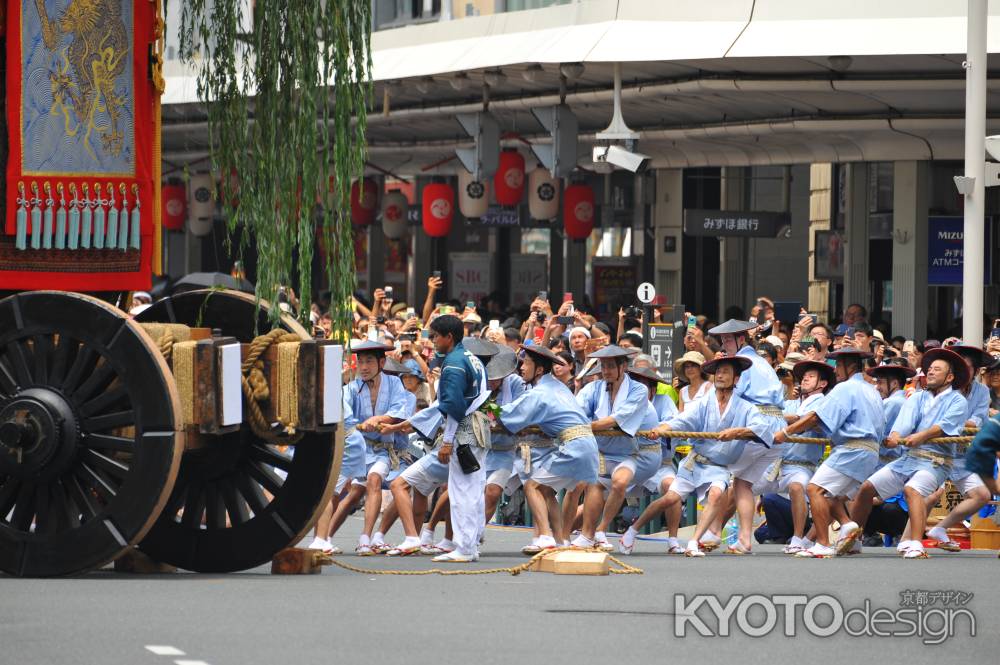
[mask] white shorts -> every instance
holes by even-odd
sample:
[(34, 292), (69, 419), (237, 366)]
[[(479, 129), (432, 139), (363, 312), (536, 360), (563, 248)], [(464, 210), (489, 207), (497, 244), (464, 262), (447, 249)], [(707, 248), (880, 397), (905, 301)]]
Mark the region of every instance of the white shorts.
[(665, 479), (672, 479), (676, 477), (676, 470), (671, 462), (661, 466), (654, 475), (643, 483), (642, 487), (652, 493), (660, 493), (662, 484)]
[(772, 481), (767, 480), (766, 476), (753, 485), (753, 490), (756, 495), (761, 495), (767, 493), (774, 493), (787, 494), (789, 486), (796, 483), (801, 485), (804, 491), (808, 485), (813, 475), (813, 470), (808, 468), (792, 464), (786, 462), (782, 466), (780, 476)]
[(717, 487), (724, 493), (728, 487), (728, 483), (721, 480), (715, 480), (709, 483), (705, 483), (696, 488), (689, 479), (683, 476), (676, 476), (671, 485), (669, 491), (679, 495), (683, 501), (693, 492), (697, 491), (697, 502), (704, 503), (709, 490), (713, 487)]
[(574, 478), (566, 476), (558, 476), (545, 469), (532, 469), (530, 476), (530, 480), (534, 481), (541, 485), (551, 488), (557, 492), (564, 490), (572, 490), (580, 481)]
[(626, 458), (610, 469), (606, 476), (598, 476), (598, 482), (606, 489), (610, 489), (612, 482), (612, 478), (620, 469), (629, 469), (633, 478), (636, 472), (638, 460), (631, 456)]
[(760, 444), (748, 443), (740, 457), (728, 467), (734, 479), (740, 479), (753, 484), (762, 479), (773, 462), (782, 456), (783, 450), (776, 446), (768, 448)]
[(965, 495), (978, 488), (979, 487), (984, 487), (985, 485), (979, 474), (973, 473), (959, 480), (952, 480), (952, 483), (961, 494)]
[(353, 480), (352, 478), (343, 475), (339, 475), (336, 483), (334, 492), (335, 496), (339, 496), (342, 491), (347, 484)]
[(513, 474), (513, 468), (502, 468), (494, 471), (487, 477), (486, 484), (489, 485), (496, 485), (502, 488), (506, 487), (507, 484)]
[(884, 467), (872, 475), (868, 480), (874, 487), (879, 496), (884, 500), (901, 493), (904, 487), (910, 487), (919, 492), (922, 496), (927, 497), (938, 489), (942, 483), (939, 475), (927, 470), (920, 470), (908, 477), (895, 471), (890, 467)]
[(389, 475), (390, 465), (383, 460), (378, 460), (369, 467), (365, 475), (365, 479), (354, 479), (353, 484), (362, 486), (366, 486), (367, 477), (374, 473), (380, 476), (384, 480)]
[(825, 463), (816, 470), (809, 483), (823, 488), (830, 497), (845, 497), (852, 499), (856, 494), (862, 483), (861, 482), (834, 469)]
[(442, 474), (436, 459), (436, 452), (426, 455), (403, 471), (400, 475), (410, 487), (423, 496), (429, 496), (437, 489), (447, 482), (447, 466)]

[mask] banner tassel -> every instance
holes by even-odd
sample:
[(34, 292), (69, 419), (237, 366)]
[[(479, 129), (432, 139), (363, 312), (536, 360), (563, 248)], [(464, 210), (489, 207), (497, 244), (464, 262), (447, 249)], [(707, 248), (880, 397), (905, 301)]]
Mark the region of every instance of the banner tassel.
[(139, 194), (137, 185), (133, 183), (132, 187), (134, 198), (134, 206), (131, 213), (130, 244), (130, 249), (140, 249), (140, 238), (141, 230), (140, 221), (141, 219)]
[(43, 226), (42, 249), (52, 249), (54, 218), (54, 213), (53, 209), (55, 201), (52, 198), (51, 185), (47, 180), (43, 186), (45, 197), (45, 209), (43, 219)]
[(80, 222), (80, 203), (78, 199), (76, 187), (75, 183), (70, 183), (69, 187), (69, 191), (72, 198), (70, 203), (69, 216), (68, 247), (71, 250), (77, 250), (79, 246)]
[(15, 247), (20, 250), (26, 250), (27, 214), (26, 205), (27, 201), (23, 182), (18, 182), (19, 197), (17, 200), (19, 207), (16, 213), (16, 234)]
[(41, 201), (39, 194), (37, 182), (32, 182), (31, 188), (32, 190), (32, 200), (31, 198), (32, 207), (30, 212), (31, 226), (31, 248), (36, 250), (41, 248), (41, 234), (42, 228)]
[(105, 241), (105, 219), (106, 219), (104, 207), (106, 200), (101, 199), (101, 183), (95, 183), (95, 198), (93, 202), (94, 210), (94, 248), (103, 250)]
[(120, 215), (119, 232), (117, 245), (120, 251), (127, 251), (128, 247), (128, 219), (129, 221), (126, 192), (126, 188), (124, 183), (120, 183), (119, 188), (121, 196), (122, 208)]
[(56, 187), (59, 198), (59, 207), (56, 213), (56, 225), (54, 247), (59, 250), (65, 249), (66, 237), (66, 226), (67, 222), (65, 194), (63, 185), (60, 181)]
[(91, 246), (92, 222), (93, 216), (89, 192), (89, 185), (85, 182), (82, 186), (83, 199), (82, 202), (82, 218), (81, 241), (80, 245), (84, 249), (89, 249)]
[(112, 183), (108, 183), (109, 201), (108, 218), (106, 242), (106, 248), (111, 249), (115, 249), (117, 245), (118, 231), (118, 225), (119, 215), (116, 202), (114, 195), (114, 188)]

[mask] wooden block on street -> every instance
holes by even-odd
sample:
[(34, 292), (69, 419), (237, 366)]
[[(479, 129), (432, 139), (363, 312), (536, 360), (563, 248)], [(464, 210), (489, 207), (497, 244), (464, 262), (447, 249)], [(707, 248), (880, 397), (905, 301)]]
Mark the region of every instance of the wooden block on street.
[(286, 548), (275, 555), (272, 560), (271, 573), (279, 575), (290, 575), (317, 574), (321, 572), (322, 566), (328, 564), (329, 557), (319, 550), (299, 548)]
[(114, 562), (114, 570), (121, 573), (142, 574), (165, 574), (176, 573), (176, 567), (171, 565), (156, 561), (141, 551), (134, 548), (129, 548), (120, 556)]
[(610, 563), (608, 554), (601, 552), (582, 551), (561, 551), (546, 555), (541, 558), (534, 563), (531, 570), (535, 572), (547, 572), (556, 574), (579, 575), (609, 575)]

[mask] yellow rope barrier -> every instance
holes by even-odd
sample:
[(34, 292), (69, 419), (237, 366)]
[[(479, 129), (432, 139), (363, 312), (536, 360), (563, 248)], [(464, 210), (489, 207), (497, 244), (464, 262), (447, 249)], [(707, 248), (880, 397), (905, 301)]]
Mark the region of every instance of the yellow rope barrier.
[[(516, 576), (525, 571), (529, 571), (536, 562), (548, 555), (562, 551), (579, 551), (602, 552), (597, 549), (585, 549), (569, 547), (559, 547), (545, 550), (534, 555), (525, 563), (515, 566), (498, 568), (446, 570), (438, 568), (418, 570), (373, 569), (354, 566), (334, 559), (324, 562), (355, 573), (374, 575), (409, 576), (438, 575), (446, 576), (467, 575), (480, 575), (504, 573)], [(643, 570), (625, 563), (615, 557), (608, 555), (609, 560), (620, 567), (608, 569), (610, 574), (644, 574)]]

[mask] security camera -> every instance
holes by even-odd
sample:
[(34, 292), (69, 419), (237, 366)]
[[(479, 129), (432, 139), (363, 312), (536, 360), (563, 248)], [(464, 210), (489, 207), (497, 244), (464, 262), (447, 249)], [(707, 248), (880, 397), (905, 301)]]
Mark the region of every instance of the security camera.
[(593, 163), (598, 164), (607, 164), (636, 173), (644, 171), (649, 167), (651, 157), (642, 153), (634, 152), (617, 145), (609, 145), (607, 146), (594, 146), (593, 151)]
[(987, 151), (992, 158), (1000, 163), (1000, 135), (994, 135), (985, 137), (985, 146)]

